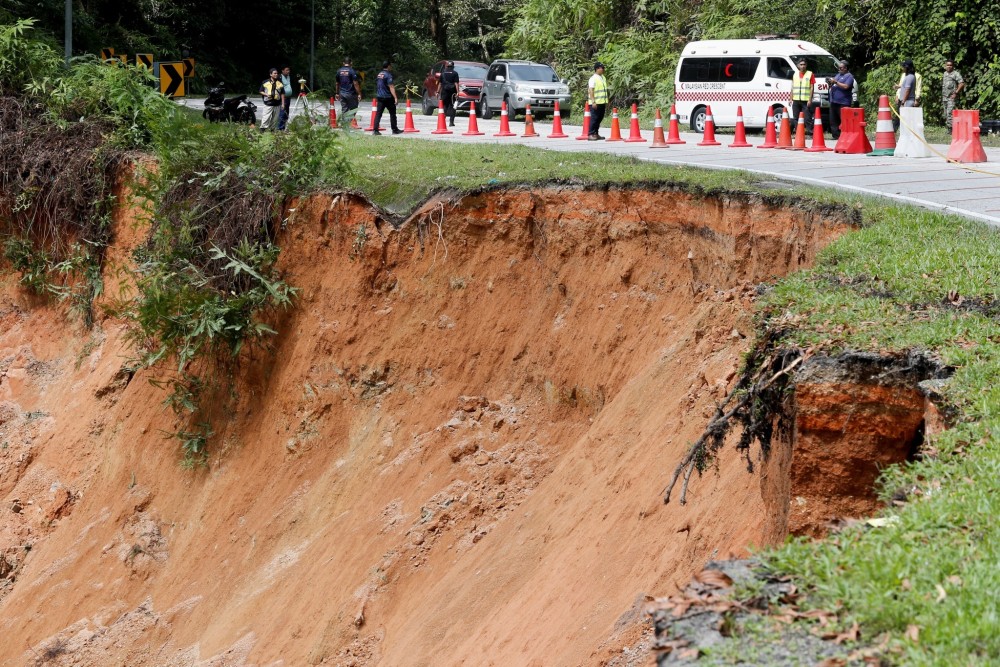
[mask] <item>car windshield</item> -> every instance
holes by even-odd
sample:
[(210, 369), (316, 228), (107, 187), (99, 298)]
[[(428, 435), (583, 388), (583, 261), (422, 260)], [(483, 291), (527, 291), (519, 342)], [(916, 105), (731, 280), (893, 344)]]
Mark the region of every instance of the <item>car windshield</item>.
[(456, 64), (455, 69), (461, 79), (485, 79), (488, 68), (481, 66)]
[(792, 56), (792, 62), (797, 63), (802, 57), (806, 58), (808, 70), (818, 77), (821, 76), (834, 76), (838, 71), (838, 60), (830, 55), (806, 55), (808, 56)]
[(546, 65), (536, 64), (531, 65), (521, 64), (510, 64), (510, 79), (517, 81), (556, 82), (560, 81), (552, 68)]

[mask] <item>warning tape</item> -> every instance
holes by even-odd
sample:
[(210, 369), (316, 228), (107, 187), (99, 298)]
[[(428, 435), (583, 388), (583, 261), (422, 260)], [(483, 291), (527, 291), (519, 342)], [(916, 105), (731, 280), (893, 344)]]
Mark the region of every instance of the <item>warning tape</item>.
[[(945, 160), (949, 164), (960, 165), (965, 170), (986, 175), (1000, 177), (1000, 173), (986, 171), (968, 166), (956, 160), (950, 159), (944, 154), (935, 149), (932, 145), (927, 142), (923, 136), (920, 136), (919, 139), (929, 150)], [(890, 102), (889, 107), (892, 112), (899, 120), (901, 125), (910, 131), (917, 138), (917, 133), (913, 131), (898, 113), (896, 108)]]

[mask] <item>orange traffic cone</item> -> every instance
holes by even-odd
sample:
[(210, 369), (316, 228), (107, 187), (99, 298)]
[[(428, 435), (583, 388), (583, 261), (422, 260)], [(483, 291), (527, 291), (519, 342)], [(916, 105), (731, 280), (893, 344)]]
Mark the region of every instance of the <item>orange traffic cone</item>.
[(746, 147), (751, 147), (751, 144), (746, 141), (745, 128), (742, 111), (742, 106), (737, 106), (737, 116), (734, 140), (730, 145), (729, 148)]
[(791, 128), (788, 112), (782, 115), (777, 149), (791, 149), (792, 145)]
[(804, 150), (806, 146), (805, 129), (804, 112), (800, 112), (797, 122), (796, 129), (794, 144), (788, 150)]
[(568, 136), (563, 131), (561, 120), (561, 114), (558, 101), (556, 99), (553, 114), (553, 120), (552, 131), (546, 138), (567, 138)]
[(500, 130), (499, 132), (494, 134), (495, 137), (512, 137), (517, 135), (510, 131), (508, 109), (506, 101), (503, 101), (501, 107)]
[(415, 128), (412, 112), (411, 102), (407, 98), (406, 105), (404, 129), (404, 133), (416, 133), (420, 131)]
[(479, 130), (478, 126), (476, 110), (476, 103), (474, 102), (470, 102), (469, 111), (469, 117), (468, 128), (466, 132), (462, 133), (462, 136), (481, 136), (485, 134)]
[(879, 105), (877, 118), (874, 150), (868, 155), (877, 156), (893, 156), (896, 147), (895, 134), (892, 122), (891, 112), (889, 106), (889, 100), (887, 95), (882, 95), (879, 99)]
[(618, 142), (623, 141), (620, 130), (620, 126), (618, 110), (617, 108), (613, 108), (612, 118), (610, 128), (610, 133), (607, 142)]
[(525, 131), (522, 137), (536, 137), (540, 136), (535, 130), (533, 121), (533, 117), (530, 104), (527, 104), (525, 111)]
[(671, 106), (668, 134), (666, 143), (671, 145), (680, 144), (686, 144), (686, 141), (680, 138), (679, 133), (679, 124), (675, 106), (673, 103)]
[(329, 112), (329, 127), (332, 129), (337, 129), (337, 116), (335, 106), (335, 98), (331, 97), (330, 99)]
[[(366, 132), (370, 132), (375, 130), (375, 120), (377, 113), (377, 99), (373, 98), (372, 102), (371, 111), (371, 115), (369, 127), (365, 129)], [(381, 131), (385, 128), (379, 127), (378, 130)]]
[(668, 148), (669, 146), (666, 142), (663, 130), (661, 113), (659, 108), (657, 108), (654, 122), (653, 141), (650, 147), (653, 148)]
[(437, 114), (437, 128), (430, 133), (437, 135), (444, 134), (453, 134), (453, 131), (449, 130), (447, 126), (447, 120), (444, 111), (443, 100), (439, 100), (439, 104)]
[(768, 108), (766, 119), (765, 141), (756, 147), (760, 149), (772, 149), (778, 147), (775, 130), (775, 125), (773, 105)]
[(834, 149), (826, 146), (823, 130), (820, 107), (815, 109), (814, 127), (812, 135), (812, 146), (806, 149), (806, 152), (821, 152), (832, 151)]
[(353, 129), (357, 130), (361, 130), (361, 129), (357, 121), (357, 112), (355, 109), (355, 112), (351, 119), (351, 121), (350, 128)]
[(581, 130), (581, 134), (575, 140), (588, 140), (591, 114), (590, 104), (588, 100), (585, 104), (585, 108), (583, 116), (583, 124)]
[(638, 119), (637, 104), (633, 103), (631, 108), (630, 131), (630, 137), (624, 141), (628, 142), (644, 142), (647, 140), (642, 137)]
[(697, 143), (698, 146), (718, 146), (722, 144), (715, 139), (714, 130), (714, 118), (710, 106), (706, 106), (705, 130), (704, 130), (703, 141)]

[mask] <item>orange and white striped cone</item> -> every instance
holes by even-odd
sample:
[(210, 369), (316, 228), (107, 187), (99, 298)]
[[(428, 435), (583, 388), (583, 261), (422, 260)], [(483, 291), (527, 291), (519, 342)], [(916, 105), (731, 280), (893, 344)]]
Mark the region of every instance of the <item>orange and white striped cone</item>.
[(511, 132), (509, 124), (509, 115), (506, 101), (503, 101), (501, 107), (500, 127), (500, 131), (494, 134), (495, 137), (512, 137), (517, 135), (515, 133)]
[(715, 139), (714, 130), (714, 118), (710, 106), (706, 106), (706, 110), (705, 127), (703, 137), (703, 141), (697, 143), (696, 146), (719, 146), (722, 144)]
[(679, 123), (675, 105), (673, 103), (671, 107), (668, 131), (668, 136), (665, 142), (670, 145), (686, 144), (686, 141), (680, 138), (679, 133)]
[(525, 111), (525, 131), (522, 137), (536, 137), (541, 136), (535, 131), (533, 117), (530, 104), (527, 104)]
[(435, 130), (430, 133), (433, 134), (438, 135), (445, 134), (453, 134), (453, 131), (449, 130), (447, 126), (447, 120), (444, 111), (443, 100), (439, 100), (439, 104), (437, 112), (437, 126)]
[(556, 99), (553, 114), (553, 120), (552, 131), (546, 138), (566, 138), (569, 136), (563, 132), (560, 109), (558, 100)]
[(404, 133), (416, 133), (420, 131), (415, 126), (412, 111), (411, 103), (408, 98), (406, 101), (406, 106), (404, 128)]
[(576, 137), (576, 140), (587, 140), (589, 135), (590, 122), (591, 118), (591, 110), (589, 100), (585, 104), (585, 108), (583, 116), (583, 123), (580, 135)]
[(814, 127), (812, 135), (812, 146), (804, 150), (807, 152), (820, 152), (833, 151), (833, 148), (826, 146), (823, 130), (820, 107), (815, 109)]
[(661, 113), (658, 107), (655, 114), (653, 137), (653, 141), (650, 148), (669, 148), (669, 146), (666, 142), (663, 130)]
[(780, 127), (777, 149), (791, 149), (792, 147), (791, 126), (788, 113), (784, 113), (782, 117)]
[(889, 105), (889, 99), (887, 95), (882, 95), (879, 99), (879, 105), (877, 118), (874, 150), (867, 155), (878, 156), (893, 156), (896, 147), (895, 132), (892, 123), (891, 111)]
[(774, 107), (773, 105), (768, 108), (766, 119), (765, 141), (756, 147), (760, 149), (772, 149), (778, 146), (775, 128)]
[(630, 133), (629, 138), (624, 141), (628, 142), (646, 142), (647, 140), (641, 136), (641, 131), (638, 118), (637, 104), (633, 103), (631, 108), (630, 129)]
[(745, 128), (742, 110), (742, 106), (738, 106), (734, 140), (729, 146), (730, 148), (753, 147), (746, 140)]
[(610, 133), (607, 142), (619, 142), (623, 141), (620, 130), (620, 124), (618, 110), (617, 108), (613, 108), (612, 118), (610, 128)]
[(794, 143), (788, 150), (804, 150), (806, 146), (805, 127), (804, 112), (800, 112), (797, 122)]
[(476, 103), (474, 102), (470, 102), (469, 111), (469, 117), (468, 128), (466, 132), (462, 133), (462, 136), (484, 136), (483, 132), (479, 130), (476, 111)]
[[(363, 130), (367, 132), (371, 132), (375, 130), (375, 120), (377, 113), (377, 99), (373, 97), (371, 108), (371, 114), (369, 127)], [(381, 131), (385, 128), (379, 127), (378, 130)]]
[(332, 129), (338, 129), (337, 121), (337, 117), (335, 105), (335, 98), (331, 97), (329, 105), (329, 127)]

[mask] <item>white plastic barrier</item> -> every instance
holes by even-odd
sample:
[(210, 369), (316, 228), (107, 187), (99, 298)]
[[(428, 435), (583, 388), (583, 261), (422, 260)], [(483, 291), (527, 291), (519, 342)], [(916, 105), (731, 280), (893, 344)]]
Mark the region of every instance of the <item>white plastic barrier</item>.
[(894, 157), (917, 158), (925, 158), (933, 156), (925, 141), (924, 132), (923, 109), (919, 107), (902, 107), (899, 109), (901, 122), (899, 139), (894, 153)]

